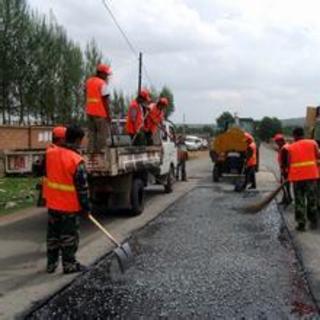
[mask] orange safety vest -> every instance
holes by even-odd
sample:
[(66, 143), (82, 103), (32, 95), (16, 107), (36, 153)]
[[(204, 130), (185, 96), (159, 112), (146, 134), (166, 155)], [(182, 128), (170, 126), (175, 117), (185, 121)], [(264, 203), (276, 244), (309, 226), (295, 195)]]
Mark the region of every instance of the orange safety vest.
[(251, 148), (253, 152), (251, 157), (248, 159), (247, 160), (247, 167), (252, 167), (257, 165), (257, 150), (256, 145), (253, 141), (249, 146), (249, 148)]
[(70, 213), (79, 212), (81, 208), (74, 183), (74, 175), (77, 167), (84, 159), (74, 151), (61, 147), (56, 146), (55, 148), (50, 148), (46, 155), (46, 204), (47, 208), (59, 211)]
[(315, 152), (315, 148), (317, 148), (316, 142), (310, 139), (303, 139), (298, 141), (291, 144), (288, 149), (289, 153), (290, 160), (289, 169), (289, 174), (288, 178), (291, 182), (297, 181), (317, 179), (319, 178), (319, 172), (317, 166), (317, 160)]
[(106, 83), (104, 80), (98, 77), (95, 76), (90, 78), (86, 81), (86, 111), (87, 115), (95, 116), (99, 117), (108, 118), (109, 115), (108, 115), (103, 102), (101, 92), (102, 88)]
[[(42, 179), (42, 198), (45, 199), (46, 199), (47, 185), (47, 179), (45, 175)], [(51, 144), (47, 146), (46, 152), (45, 159), (47, 158), (47, 154), (51, 152), (56, 146), (55, 144), (51, 143)]]
[(157, 107), (156, 103), (153, 103), (149, 105), (150, 110), (148, 115), (146, 118), (144, 126), (144, 130), (147, 132), (151, 132), (153, 134), (158, 130), (158, 126), (162, 123), (164, 118), (164, 114), (162, 110), (161, 110)]
[(141, 107), (136, 100), (133, 100), (130, 104), (127, 115), (126, 126), (126, 130), (129, 135), (134, 135), (142, 128), (143, 124), (143, 112)]

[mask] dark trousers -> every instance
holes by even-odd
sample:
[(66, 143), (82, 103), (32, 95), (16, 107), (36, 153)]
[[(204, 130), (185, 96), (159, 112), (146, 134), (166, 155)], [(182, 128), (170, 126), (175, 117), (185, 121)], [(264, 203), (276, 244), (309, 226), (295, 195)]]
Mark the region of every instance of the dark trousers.
[(317, 180), (306, 180), (300, 181), (293, 182), (293, 187), (295, 199), (295, 219), (298, 224), (306, 225), (306, 215), (308, 220), (312, 223), (317, 223), (318, 217), (317, 218), (318, 210), (318, 184)]
[[(290, 182), (288, 182), (284, 185), (283, 192), (283, 196), (281, 202), (284, 204), (290, 204), (292, 201), (291, 189), (291, 185)], [(281, 183), (282, 183), (287, 180), (287, 177), (286, 177), (281, 174)]]
[(181, 172), (181, 179), (182, 181), (186, 181), (187, 180), (186, 169), (186, 160), (179, 160), (177, 165), (176, 172), (176, 180), (179, 180), (180, 174)]
[(105, 151), (109, 142), (109, 141), (111, 134), (111, 126), (109, 121), (105, 118), (92, 116), (88, 115), (88, 150), (90, 153), (99, 152)]
[(72, 214), (56, 211), (49, 209), (48, 212), (47, 243), (47, 261), (48, 265), (57, 265), (58, 263), (60, 253), (62, 254), (62, 260), (63, 268), (66, 269), (73, 267), (76, 262), (75, 256), (78, 248), (79, 242), (79, 214), (77, 213)]
[(245, 179), (242, 188), (244, 190), (250, 182), (252, 188), (253, 187), (256, 188), (256, 171), (255, 166), (251, 166), (246, 168), (244, 174), (245, 172)]

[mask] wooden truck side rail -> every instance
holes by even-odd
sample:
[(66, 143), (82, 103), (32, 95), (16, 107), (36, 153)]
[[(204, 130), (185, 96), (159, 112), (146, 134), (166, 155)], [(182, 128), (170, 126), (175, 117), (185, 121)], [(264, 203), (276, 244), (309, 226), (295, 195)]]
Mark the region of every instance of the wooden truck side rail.
[(123, 174), (145, 170), (157, 169), (161, 165), (162, 159), (162, 146), (128, 146), (126, 147), (111, 147), (104, 153), (84, 153), (83, 155), (85, 159), (88, 174), (92, 176), (115, 176)]

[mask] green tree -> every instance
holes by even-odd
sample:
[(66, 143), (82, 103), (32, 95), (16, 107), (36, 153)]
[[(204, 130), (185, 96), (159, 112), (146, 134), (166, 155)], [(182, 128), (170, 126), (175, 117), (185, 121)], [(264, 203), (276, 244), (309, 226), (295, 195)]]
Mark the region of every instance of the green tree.
[(175, 109), (174, 96), (170, 88), (166, 86), (164, 86), (161, 91), (159, 95), (160, 97), (164, 97), (168, 99), (169, 104), (166, 110), (166, 118), (168, 118), (174, 113)]
[(229, 125), (234, 123), (235, 121), (235, 119), (234, 118), (230, 112), (223, 112), (216, 120), (218, 127), (221, 130), (226, 130)]
[(272, 118), (268, 117), (264, 117), (261, 121), (258, 128), (258, 134), (259, 138), (263, 141), (268, 141), (277, 133), (283, 132), (282, 131), (282, 125), (280, 120), (274, 117)]

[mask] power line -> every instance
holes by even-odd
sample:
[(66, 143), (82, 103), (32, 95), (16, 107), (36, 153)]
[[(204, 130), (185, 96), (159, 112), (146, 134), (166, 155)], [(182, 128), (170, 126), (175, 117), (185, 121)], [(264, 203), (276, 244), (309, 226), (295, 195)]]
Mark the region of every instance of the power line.
[(106, 0), (102, 0), (102, 2), (105, 8), (106, 8), (110, 15), (113, 21), (119, 30), (120, 32), (123, 36), (129, 47), (136, 57), (138, 54), (138, 53), (131, 41), (129, 39), (125, 32), (120, 25), (117, 20), (111, 9), (107, 3)]
[[(132, 51), (136, 58), (138, 55), (138, 51), (130, 40), (126, 33), (117, 20), (111, 9), (106, 0), (102, 0), (102, 2), (104, 6), (107, 10), (111, 17), (113, 21), (124, 38), (131, 51)], [(153, 84), (150, 77), (145, 65), (143, 63), (143, 67), (142, 65), (145, 75), (145, 76), (151, 86), (153, 86)]]

